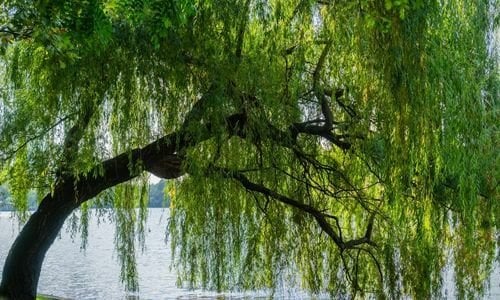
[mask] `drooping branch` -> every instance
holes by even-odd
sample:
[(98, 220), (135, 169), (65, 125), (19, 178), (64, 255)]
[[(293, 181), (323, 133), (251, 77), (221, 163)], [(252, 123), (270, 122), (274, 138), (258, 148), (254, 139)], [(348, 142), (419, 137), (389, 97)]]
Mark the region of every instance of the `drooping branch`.
[(351, 117), (356, 117), (357, 115), (356, 110), (350, 105), (345, 104), (342, 100), (343, 96), (347, 93), (346, 92), (345, 90), (341, 88), (337, 88), (334, 93), (331, 89), (324, 89), (324, 91), (325, 95), (326, 95), (332, 99), (334, 99), (339, 106)]
[(20, 30), (16, 30), (16, 29), (11, 27), (11, 26), (6, 25), (2, 25), (1, 27), (0, 25), (0, 33), (5, 36), (5, 35), (9, 35), (15, 40), (19, 40), (29, 38), (32, 36), (33, 32), (33, 28), (31, 28), (27, 27)]
[[(206, 119), (206, 113), (212, 93), (209, 91), (197, 102), (186, 116), (183, 124), (178, 131), (169, 134), (141, 148), (134, 149), (102, 162), (87, 173), (74, 175), (69, 172), (62, 173), (54, 190), (43, 199), (37, 211), (30, 219), (24, 230), (28, 234), (21, 234), (21, 238), (15, 244), (6, 264), (9, 276), (4, 276), (2, 287), (10, 286), (26, 277), (26, 270), (36, 269), (32, 274), (37, 275), (23, 283), (27, 286), (36, 286), (42, 260), (38, 254), (44, 254), (53, 241), (65, 218), (78, 206), (109, 188), (137, 177), (145, 170), (163, 178), (175, 178), (184, 174), (183, 165), (185, 150), (213, 137), (221, 133), (220, 128)], [(363, 238), (347, 241), (343, 240), (340, 227), (337, 222), (337, 229), (333, 228), (327, 219), (332, 217), (313, 207), (252, 182), (240, 173), (225, 173), (230, 177), (240, 182), (247, 190), (262, 194), (269, 199), (273, 199), (301, 210), (311, 215), (322, 229), (342, 251), (364, 244), (375, 245), (371, 241), (371, 225)], [(279, 145), (300, 153), (295, 135), (299, 133), (314, 135), (322, 135), (324, 131), (315, 131), (314, 122), (306, 122), (302, 125), (292, 126), (282, 131), (268, 122), (267, 137), (278, 141)], [(69, 130), (64, 146), (66, 150), (78, 151), (78, 144), (92, 116), (93, 110), (83, 111), (73, 128)], [(231, 115), (225, 118), (226, 127), (225, 132), (230, 135), (238, 136), (244, 139), (248, 137), (246, 133), (247, 119), (246, 112)], [(26, 266), (21, 268), (22, 272), (14, 271), (19, 265)], [(9, 291), (2, 290), (0, 293), (9, 294)], [(31, 295), (37, 290), (31, 290), (27, 293)], [(39, 240), (30, 244), (29, 240)], [(194, 126), (198, 130), (191, 130)]]
[(61, 172), (68, 171), (64, 169), (66, 169), (73, 163), (77, 156), (79, 151), (79, 144), (85, 133), (93, 116), (99, 105), (103, 101), (101, 100), (88, 106), (84, 106), (75, 124), (71, 127), (66, 135), (63, 146), (63, 155), (62, 168)]
[(320, 85), (320, 76), (326, 60), (326, 58), (332, 46), (332, 41), (328, 41), (322, 51), (319, 59), (315, 69), (313, 73), (313, 90), (321, 106), (321, 109), (325, 119), (324, 128), (331, 130), (333, 126), (333, 116), (328, 100), (325, 96), (323, 92), (321, 92), (322, 89)]
[(240, 24), (238, 30), (236, 45), (235, 56), (237, 60), (237, 66), (241, 62), (243, 45), (245, 33), (247, 25), (248, 19), (248, 14), (250, 6), (251, 1), (247, 0), (245, 3), (243, 12), (242, 13), (243, 16)]
[(14, 149), (5, 153), (4, 152), (0, 152), (1, 156), (0, 159), (6, 161), (10, 159), (29, 144), (29, 143), (34, 141), (42, 137), (59, 125), (64, 122), (70, 117), (73, 115), (71, 114), (68, 115), (58, 120), (47, 128), (32, 136), (27, 138), (23, 143)]
[(340, 249), (342, 251), (355, 248), (355, 247), (363, 244), (367, 244), (373, 246), (377, 245), (371, 240), (372, 230), (373, 230), (374, 214), (370, 219), (364, 236), (360, 238), (344, 241), (341, 234), (340, 227), (338, 227), (339, 233), (335, 231), (327, 220), (327, 218), (333, 218), (338, 221), (337, 217), (329, 215), (312, 206), (286, 196), (268, 188), (263, 185), (252, 182), (246, 176), (239, 172), (212, 167), (212, 171), (217, 171), (225, 177), (234, 179), (240, 183), (243, 187), (249, 191), (256, 192), (298, 209), (311, 215), (316, 221), (320, 227), (333, 241)]

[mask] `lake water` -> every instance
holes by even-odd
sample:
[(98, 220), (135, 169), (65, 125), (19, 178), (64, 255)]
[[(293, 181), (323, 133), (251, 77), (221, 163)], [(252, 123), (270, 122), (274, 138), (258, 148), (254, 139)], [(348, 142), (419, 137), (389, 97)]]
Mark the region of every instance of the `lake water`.
[[(119, 280), (120, 267), (114, 249), (114, 225), (109, 222), (98, 222), (98, 218), (93, 213), (89, 225), (89, 233), (88, 246), (85, 252), (80, 251), (81, 240), (78, 236), (73, 239), (66, 225), (48, 252), (44, 262), (39, 284), (39, 293), (53, 295), (73, 299), (210, 299), (218, 298), (235, 299), (266, 299), (266, 293), (255, 293), (221, 294), (177, 288), (175, 270), (170, 270), (171, 256), (170, 246), (165, 241), (165, 234), (169, 213), (168, 209), (150, 209), (147, 225), (146, 245), (147, 249), (144, 253), (139, 252), (137, 261), (138, 265), (139, 281), (140, 290), (138, 294), (127, 294)], [(7, 254), (19, 230), (17, 221), (11, 218), (11, 212), (0, 212), (0, 263), (2, 267)], [(500, 299), (500, 273), (497, 267), (490, 283), (489, 299)], [(307, 295), (296, 290), (279, 291), (280, 299), (308, 299)], [(451, 299), (454, 292), (450, 287), (446, 293)], [(446, 280), (451, 280), (452, 275), (448, 274)]]
[[(128, 294), (119, 280), (120, 268), (116, 253), (114, 249), (114, 224), (92, 214), (89, 223), (89, 235), (87, 248), (84, 252), (80, 250), (81, 240), (78, 234), (72, 239), (68, 219), (59, 237), (50, 248), (44, 261), (39, 282), (38, 293), (73, 299), (156, 299), (258, 299), (267, 299), (266, 293), (232, 293), (220, 294), (213, 292), (183, 289), (176, 286), (176, 277), (175, 270), (170, 270), (171, 258), (170, 245), (165, 242), (165, 236), (169, 213), (169, 209), (150, 208), (146, 229), (146, 250), (143, 254), (139, 249), (137, 260), (140, 292), (136, 294)], [(19, 231), (18, 222), (12, 216), (10, 212), (0, 212), (0, 265), (3, 266), (10, 247)], [(307, 295), (296, 291), (282, 292), (285, 297), (301, 298)]]

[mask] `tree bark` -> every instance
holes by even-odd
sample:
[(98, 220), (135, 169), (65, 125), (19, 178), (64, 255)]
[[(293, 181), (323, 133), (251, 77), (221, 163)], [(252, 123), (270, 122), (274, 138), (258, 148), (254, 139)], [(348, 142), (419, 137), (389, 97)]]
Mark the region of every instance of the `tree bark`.
[[(153, 143), (142, 149), (123, 154), (102, 163), (103, 175), (94, 177), (89, 175), (78, 180), (68, 177), (56, 187), (53, 193), (45, 196), (37, 210), (31, 217), (18, 236), (11, 248), (5, 262), (0, 290), (0, 295), (12, 299), (32, 299), (36, 297), (38, 281), (43, 261), (47, 251), (55, 239), (66, 219), (74, 209), (78, 208), (82, 203), (94, 197), (103, 191), (120, 183), (125, 182), (139, 175), (141, 171), (135, 172), (129, 170), (129, 164), (142, 161), (146, 168), (164, 169), (163, 173), (156, 171), (156, 175), (161, 175), (165, 178), (172, 178), (181, 175), (179, 160), (173, 152), (175, 148), (171, 146), (171, 153), (153, 153), (147, 149), (160, 150)], [(158, 166), (155, 161), (161, 162), (165, 167)]]
[[(84, 202), (96, 196), (101, 192), (116, 185), (130, 180), (141, 174), (144, 170), (166, 179), (176, 178), (183, 174), (181, 163), (184, 158), (175, 153), (183, 153), (186, 148), (197, 144), (214, 136), (211, 124), (206, 124), (202, 130), (193, 135), (187, 130), (182, 130), (169, 134), (142, 148), (134, 149), (103, 162), (88, 173), (74, 177), (70, 176), (62, 177), (53, 192), (44, 197), (35, 213), (31, 217), (16, 239), (9, 252), (4, 265), (0, 287), (0, 300), (3, 296), (8, 299), (35, 299), (37, 292), (37, 286), (42, 265), (46, 253), (58, 234), (67, 217)], [(241, 132), (246, 120), (244, 114), (235, 114), (226, 118), (227, 129), (229, 134), (237, 134)], [(143, 169), (135, 170), (132, 166), (141, 165)]]

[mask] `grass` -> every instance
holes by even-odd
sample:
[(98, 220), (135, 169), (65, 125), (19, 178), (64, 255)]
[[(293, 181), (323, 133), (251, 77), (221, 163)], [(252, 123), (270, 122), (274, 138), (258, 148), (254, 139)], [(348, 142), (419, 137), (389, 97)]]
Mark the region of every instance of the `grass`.
[(64, 298), (62, 298), (54, 296), (49, 295), (39, 294), (38, 296), (37, 294), (36, 300), (64, 300)]

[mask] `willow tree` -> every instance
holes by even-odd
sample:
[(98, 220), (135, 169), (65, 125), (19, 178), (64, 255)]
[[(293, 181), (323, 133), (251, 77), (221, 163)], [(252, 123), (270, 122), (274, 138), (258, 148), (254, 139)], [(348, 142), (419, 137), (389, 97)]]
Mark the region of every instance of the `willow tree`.
[(67, 217), (80, 207), (84, 233), (90, 201), (114, 205), (117, 225), (116, 244), (122, 264), (122, 279), (129, 289), (138, 289), (134, 260), (136, 240), (142, 241), (148, 173), (169, 179), (168, 192), (172, 198), (170, 234), (179, 281), (186, 286), (222, 290), (274, 288), (286, 280), (314, 293), (325, 292), (335, 295), (430, 298), (441, 294), (444, 268), (454, 267), (456, 288), (461, 297), (482, 294), (494, 261), (499, 223), (497, 130), (498, 110), (498, 74), (494, 38), (498, 22), (496, 1), (447, 0), (325, 1), (302, 0), (186, 1), (131, 0), (45, 1), (3, 0), (1, 6), (2, 85), (0, 103), (0, 183), (8, 185), (14, 196), (14, 206), (24, 215), (27, 191), (37, 190), (40, 202), (14, 243), (4, 265), (0, 295), (17, 299), (34, 298), (43, 259)]

